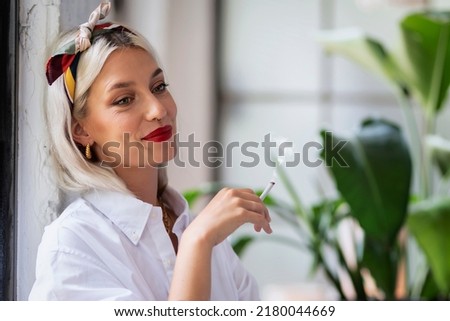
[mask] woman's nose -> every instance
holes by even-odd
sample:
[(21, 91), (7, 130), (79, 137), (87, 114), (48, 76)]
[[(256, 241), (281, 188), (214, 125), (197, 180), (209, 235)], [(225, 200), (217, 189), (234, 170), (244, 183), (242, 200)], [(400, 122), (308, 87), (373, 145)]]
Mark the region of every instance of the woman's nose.
[(164, 118), (167, 114), (167, 111), (163, 103), (159, 100), (152, 94), (150, 92), (148, 101), (146, 103), (146, 119), (149, 121), (160, 120)]

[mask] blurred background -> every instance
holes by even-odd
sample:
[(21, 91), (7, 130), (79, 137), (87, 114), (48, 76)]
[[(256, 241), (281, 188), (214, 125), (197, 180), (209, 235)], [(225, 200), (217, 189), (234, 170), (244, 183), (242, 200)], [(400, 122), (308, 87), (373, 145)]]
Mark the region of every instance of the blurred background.
[[(336, 132), (340, 136), (350, 136), (357, 132), (362, 120), (369, 117), (382, 118), (398, 125), (409, 144), (407, 123), (394, 90), (387, 82), (341, 55), (328, 55), (320, 39), (323, 31), (356, 28), (394, 50), (398, 47), (400, 35), (399, 21), (406, 15), (424, 9), (450, 10), (450, 0), (167, 0), (114, 0), (112, 19), (134, 27), (148, 38), (158, 53), (172, 93), (178, 105), (180, 140), (187, 142), (191, 136), (201, 145), (193, 151), (181, 148), (179, 158), (187, 166), (169, 165), (170, 184), (181, 192), (204, 188), (215, 181), (231, 186), (244, 186), (258, 190), (263, 188), (272, 177), (275, 168), (266, 163), (262, 142), (269, 133), (274, 140), (292, 142), (293, 151), (302, 155), (298, 166), (286, 167), (285, 172), (304, 207), (308, 208), (321, 200), (340, 196), (325, 165), (311, 165), (320, 159), (321, 129)], [(62, 207), (66, 199), (49, 181), (48, 157), (40, 105), (45, 104), (45, 82), (43, 67), (47, 54), (44, 49), (59, 31), (83, 23), (98, 4), (97, 0), (68, 1), (20, 0), (17, 7), (18, 25), (18, 45), (17, 166), (14, 241), (9, 244), (15, 261), (9, 263), (10, 295), (19, 300), (26, 299), (33, 283), (36, 251), (43, 229)], [(278, 215), (272, 213), (274, 235), (266, 238), (259, 236), (240, 253), (243, 263), (259, 282), (263, 300), (333, 300), (342, 298), (322, 268), (312, 273), (316, 258), (310, 249), (283, 242), (284, 237), (302, 241), (302, 235)], [(218, 141), (226, 152), (222, 166), (204, 166), (205, 143)], [(443, 108), (436, 122), (436, 133), (449, 139), (448, 110)], [(289, 203), (292, 197), (285, 185), (277, 183), (270, 194), (279, 201)], [(241, 166), (253, 160), (240, 149), (247, 142), (258, 143), (247, 149), (260, 159), (250, 166)], [(419, 107), (413, 104), (411, 109), (421, 135), (424, 125)], [(232, 238), (237, 240), (248, 235), (255, 236), (250, 227), (241, 227)], [(341, 286), (352, 296), (351, 284), (344, 279)], [(420, 251), (414, 246), (410, 252), (421, 258)], [(417, 180), (413, 180), (412, 191), (420, 189)], [(199, 162), (197, 167), (190, 159)]]

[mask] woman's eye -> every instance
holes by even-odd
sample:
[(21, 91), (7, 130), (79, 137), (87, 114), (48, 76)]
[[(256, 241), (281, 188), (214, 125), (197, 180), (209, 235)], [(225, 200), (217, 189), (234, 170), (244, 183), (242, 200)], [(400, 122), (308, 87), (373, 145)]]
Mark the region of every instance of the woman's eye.
[(120, 105), (119, 106), (123, 105), (127, 105), (131, 103), (132, 101), (132, 97), (125, 97), (120, 99), (119, 99), (113, 102), (115, 103), (112, 104), (116, 105)]
[(169, 85), (166, 83), (161, 83), (159, 84), (153, 88), (152, 93), (157, 93), (155, 94), (162, 93), (166, 90)]

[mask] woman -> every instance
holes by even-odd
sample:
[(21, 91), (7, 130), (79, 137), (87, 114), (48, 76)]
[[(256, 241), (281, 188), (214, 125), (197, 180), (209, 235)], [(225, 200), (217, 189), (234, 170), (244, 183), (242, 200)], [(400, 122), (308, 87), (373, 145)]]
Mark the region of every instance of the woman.
[(62, 188), (79, 193), (80, 197), (67, 207), (61, 215), (46, 228), (38, 252), (35, 283), (30, 294), (30, 300), (257, 300), (258, 291), (254, 280), (244, 269), (226, 239), (236, 229), (244, 223), (253, 223), (256, 231), (271, 233), (268, 211), (255, 193), (248, 189), (222, 189), (191, 222), (186, 202), (179, 193), (166, 185), (164, 165), (176, 154), (175, 140), (177, 107), (167, 88), (163, 72), (147, 42), (136, 32), (117, 24), (96, 24), (110, 11), (110, 2), (103, 2), (91, 15), (88, 22), (62, 36), (55, 45), (56, 49), (47, 64), (47, 77), (49, 84), (49, 103), (45, 110), (55, 165)]

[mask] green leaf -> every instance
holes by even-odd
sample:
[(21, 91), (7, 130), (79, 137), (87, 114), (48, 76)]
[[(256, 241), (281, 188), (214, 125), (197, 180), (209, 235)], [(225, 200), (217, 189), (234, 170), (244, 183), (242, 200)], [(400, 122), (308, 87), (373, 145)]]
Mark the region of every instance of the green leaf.
[(183, 195), (184, 197), (187, 201), (190, 208), (192, 208), (197, 200), (203, 195), (203, 194), (202, 190), (198, 189), (191, 189), (183, 192)]
[(239, 238), (232, 242), (232, 245), (233, 249), (238, 256), (241, 256), (246, 248), (254, 241), (254, 237), (250, 236), (243, 236)]
[(391, 53), (378, 41), (366, 35), (361, 31), (356, 29), (346, 30), (333, 30), (320, 32), (319, 40), (327, 53), (339, 54), (346, 58), (359, 64), (364, 68), (390, 83), (395, 89), (405, 93), (408, 91), (407, 85), (400, 67)]
[(448, 175), (450, 168), (450, 142), (442, 137), (435, 135), (430, 135), (426, 137), (426, 144), (429, 152), (434, 162), (439, 169), (442, 175)]
[(432, 274), (431, 270), (428, 270), (422, 289), (420, 298), (426, 300), (436, 300), (440, 299), (441, 294), (434, 278)]
[(422, 106), (432, 114), (440, 110), (446, 100), (450, 81), (450, 12), (427, 11), (415, 13), (406, 16), (400, 23), (402, 38), (402, 46), (403, 52), (390, 52), (378, 41), (366, 35), (357, 29), (349, 30), (337, 30), (323, 31), (319, 36), (319, 40), (327, 52), (341, 55), (359, 64), (364, 68), (381, 77), (405, 94), (412, 92)]
[[(338, 190), (350, 206), (352, 215), (356, 218), (368, 236), (375, 240), (380, 240), (386, 247), (394, 243), (398, 232), (405, 220), (408, 205), (411, 175), (411, 160), (407, 145), (398, 127), (386, 121), (369, 119), (363, 122), (359, 132), (353, 137), (346, 141), (345, 145), (336, 153), (334, 141), (344, 141), (330, 132), (322, 131), (323, 145), (321, 156), (325, 161), (335, 180)], [(337, 162), (340, 155), (347, 165)]]
[[(393, 298), (397, 271), (397, 250), (395, 245), (398, 233), (406, 219), (410, 188), (412, 164), (408, 148), (399, 128), (392, 123), (382, 120), (369, 119), (363, 122), (359, 131), (342, 146), (343, 140), (329, 132), (322, 131), (323, 145), (321, 156), (325, 161), (333, 176), (338, 190), (350, 207), (352, 216), (358, 221), (365, 233), (365, 243), (362, 264), (368, 268), (380, 288), (383, 289), (387, 298)], [(335, 149), (340, 146), (339, 150)]]
[(412, 88), (423, 106), (427, 108), (429, 112), (434, 113), (440, 109), (445, 101), (450, 81), (450, 12), (431, 12), (424, 12), (416, 13), (406, 16), (401, 22), (401, 27), (405, 51), (409, 59), (409, 68), (408, 75), (413, 85)]
[(383, 247), (381, 243), (376, 240), (372, 240), (371, 238), (366, 238), (364, 245), (364, 253), (362, 261), (362, 266), (368, 267), (372, 276), (376, 281), (379, 288), (383, 289), (386, 299), (391, 300), (395, 298), (395, 293), (397, 273), (397, 264), (399, 260), (398, 248), (394, 247), (388, 249)]
[(407, 224), (410, 231), (423, 251), (429, 263), (435, 280), (439, 289), (445, 293), (449, 293), (450, 289), (450, 257), (449, 253), (450, 245), (450, 197), (425, 200), (414, 205), (408, 218)]

